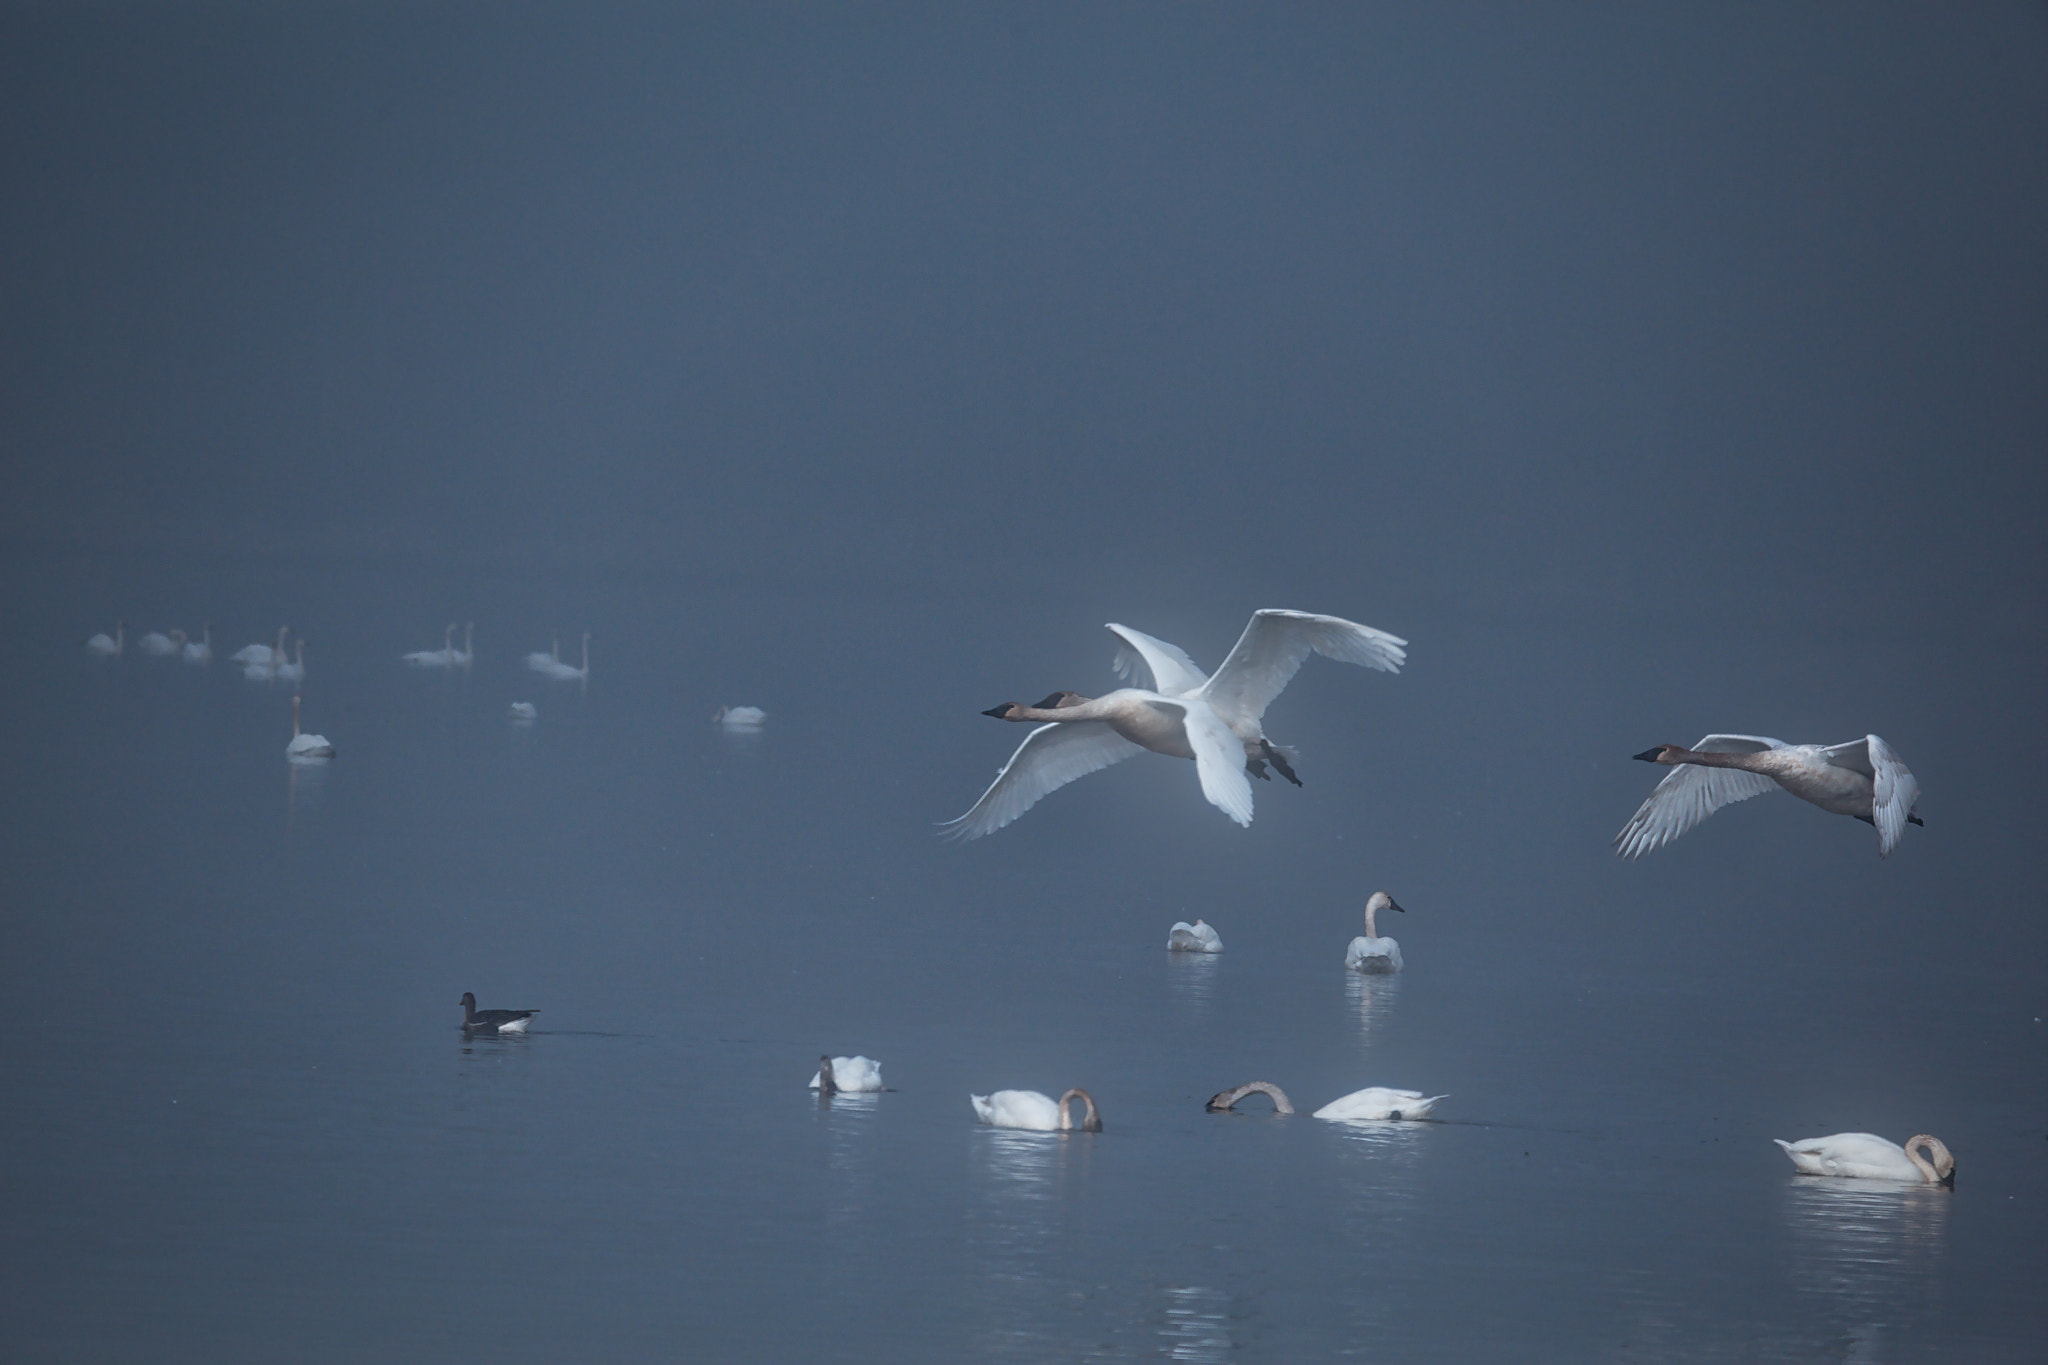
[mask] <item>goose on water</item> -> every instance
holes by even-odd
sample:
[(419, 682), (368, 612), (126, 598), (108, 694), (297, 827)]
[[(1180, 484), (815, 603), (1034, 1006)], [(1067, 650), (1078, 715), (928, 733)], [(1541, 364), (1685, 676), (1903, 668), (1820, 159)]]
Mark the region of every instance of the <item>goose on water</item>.
[[(1911, 1137), (1903, 1147), (1869, 1133), (1844, 1133), (1792, 1142), (1774, 1138), (1801, 1174), (1850, 1178), (1883, 1179), (1953, 1185), (1956, 1161), (1942, 1141), (1924, 1133)], [(1923, 1146), (1932, 1154), (1931, 1162), (1918, 1153)]]
[(486, 1032), (504, 1034), (525, 1033), (533, 1017), (540, 1011), (504, 1009), (477, 1010), (473, 993), (465, 992), (460, 1002), (465, 1012), (463, 1027), (466, 1031)]
[(1377, 910), (1386, 909), (1406, 913), (1385, 891), (1375, 891), (1365, 906), (1366, 933), (1351, 940), (1346, 953), (1345, 965), (1349, 969), (1369, 974), (1387, 974), (1400, 972), (1404, 967), (1398, 942), (1392, 938), (1377, 936), (1375, 918)]
[(1114, 622), (1107, 626), (1122, 642), (1113, 664), (1120, 675), (1138, 684), (1091, 699), (1069, 692), (1054, 693), (1034, 708), (1006, 702), (983, 713), (1002, 720), (1042, 723), (1028, 735), (972, 809), (946, 826), (950, 836), (972, 840), (1013, 822), (1045, 795), (1087, 774), (1146, 751), (1194, 760), (1204, 797), (1243, 827), (1252, 823), (1253, 801), (1248, 774), (1269, 780), (1268, 764), (1299, 786), (1289, 751), (1265, 739), (1262, 716), (1311, 653), (1388, 672), (1397, 672), (1405, 659), (1405, 639), (1340, 618), (1281, 609), (1258, 610), (1215, 676), (1205, 675), (1182, 649)]
[(1790, 745), (1766, 736), (1711, 734), (1690, 749), (1660, 744), (1633, 757), (1672, 768), (1613, 841), (1617, 855), (1632, 860), (1679, 837), (1722, 807), (1780, 788), (1830, 812), (1851, 816), (1876, 826), (1881, 858), (1896, 846), (1907, 824), (1924, 824), (1913, 811), (1918, 795), (1917, 781), (1890, 746), (1876, 734), (1838, 745)]
[[(1000, 1090), (986, 1096), (970, 1095), (971, 1104), (979, 1120), (989, 1126), (1044, 1131), (1101, 1131), (1102, 1125), (1095, 1103), (1085, 1090), (1071, 1087), (1056, 1101), (1038, 1091)], [(1069, 1102), (1077, 1099), (1087, 1107), (1079, 1125), (1072, 1124)]]

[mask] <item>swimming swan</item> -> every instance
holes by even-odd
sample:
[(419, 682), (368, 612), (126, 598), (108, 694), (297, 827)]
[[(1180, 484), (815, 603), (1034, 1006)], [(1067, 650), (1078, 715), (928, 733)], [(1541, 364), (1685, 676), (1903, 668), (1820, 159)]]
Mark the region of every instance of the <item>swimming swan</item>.
[[(1853, 1178), (1886, 1179), (1952, 1185), (1955, 1171), (1954, 1157), (1940, 1140), (1924, 1133), (1911, 1137), (1903, 1148), (1879, 1136), (1865, 1133), (1846, 1133), (1792, 1142), (1774, 1138), (1801, 1174)], [(1915, 1150), (1925, 1145), (1933, 1157), (1932, 1165)]]
[(1276, 1084), (1260, 1081), (1254, 1081), (1216, 1094), (1204, 1105), (1208, 1112), (1220, 1112), (1232, 1110), (1239, 1101), (1252, 1093), (1264, 1093), (1272, 1098), (1276, 1114), (1292, 1115), (1295, 1111), (1284, 1092)]
[(1063, 1093), (1058, 1102), (1039, 1092), (1001, 1089), (986, 1097), (970, 1095), (971, 1104), (979, 1120), (989, 1126), (1044, 1131), (1074, 1131), (1068, 1106), (1070, 1100), (1078, 1098), (1086, 1105), (1085, 1115), (1078, 1127), (1080, 1131), (1100, 1132), (1102, 1125), (1095, 1103), (1085, 1090), (1073, 1088)]
[(1058, 787), (1145, 750), (1195, 760), (1204, 796), (1242, 827), (1251, 824), (1253, 803), (1247, 772), (1265, 779), (1268, 762), (1299, 786), (1287, 751), (1266, 740), (1261, 724), (1264, 712), (1311, 653), (1394, 673), (1405, 660), (1404, 639), (1340, 618), (1279, 609), (1257, 611), (1215, 676), (1206, 676), (1180, 648), (1113, 622), (1106, 626), (1123, 641), (1114, 660), (1119, 676), (1153, 685), (1121, 688), (1093, 700), (1069, 692), (1055, 693), (1035, 708), (1006, 703), (983, 713), (1002, 720), (1047, 722), (1026, 737), (973, 808), (946, 826), (951, 837), (972, 840), (1004, 827)]
[(1617, 855), (1631, 860), (1670, 842), (1724, 806), (1768, 792), (1776, 785), (1829, 812), (1852, 816), (1877, 827), (1881, 858), (1894, 849), (1907, 823), (1924, 824), (1913, 812), (1918, 793), (1917, 781), (1889, 745), (1877, 735), (1837, 745), (1789, 745), (1769, 737), (1718, 734), (1705, 736), (1692, 750), (1663, 744), (1633, 756), (1639, 760), (1673, 767), (1614, 840)]
[(294, 641), (295, 658), (294, 662), (279, 662), (272, 667), (272, 675), (278, 680), (295, 682), (304, 680), (305, 672), (303, 658), (303, 647), (305, 641), (301, 638)]
[(526, 665), (533, 671), (544, 671), (559, 661), (559, 636), (551, 640), (551, 650), (546, 652), (530, 652), (526, 657)]
[(160, 632), (151, 631), (138, 639), (139, 651), (149, 656), (164, 657), (181, 653), (187, 638), (182, 630), (174, 630), (167, 635)]
[(332, 758), (336, 750), (323, 735), (300, 733), (300, 696), (293, 695), (293, 737), (287, 746), (287, 759), (294, 762), (316, 762)]
[(1376, 1087), (1368, 1087), (1333, 1101), (1314, 1112), (1313, 1117), (1337, 1120), (1418, 1120), (1427, 1118), (1436, 1103), (1448, 1095), (1425, 1097), (1419, 1091)]
[(509, 715), (514, 724), (530, 725), (537, 719), (538, 709), (532, 702), (514, 701), (509, 705)]
[(409, 652), (401, 656), (403, 662), (414, 667), (443, 668), (448, 667), (454, 662), (455, 653), (451, 639), (457, 627), (453, 622), (446, 626), (444, 634), (444, 647), (439, 650), (425, 650)]
[(540, 1011), (501, 1009), (479, 1010), (475, 1008), (475, 995), (466, 991), (460, 1002), (466, 1015), (462, 1026), (465, 1032), (485, 1032), (501, 1034), (525, 1033), (532, 1019)]
[(451, 644), (448, 651), (448, 662), (451, 667), (469, 668), (473, 661), (473, 622), (464, 624), (465, 639), (463, 648), (459, 651), (453, 649)]
[(1398, 942), (1390, 937), (1379, 937), (1376, 932), (1375, 915), (1381, 908), (1406, 913), (1385, 891), (1375, 891), (1365, 906), (1366, 934), (1353, 939), (1347, 948), (1345, 965), (1349, 969), (1371, 974), (1389, 974), (1401, 971), (1404, 965)]
[(85, 647), (89, 652), (102, 656), (118, 656), (122, 654), (124, 645), (125, 622), (117, 622), (117, 629), (112, 638), (103, 633), (96, 633), (85, 642)]
[(212, 656), (210, 641), (210, 621), (204, 625), (201, 641), (195, 642), (187, 642), (182, 651), (183, 661), (189, 664), (209, 664)]
[(536, 668), (545, 676), (560, 681), (588, 679), (590, 672), (588, 646), (592, 637), (589, 632), (584, 632), (582, 639), (582, 666), (578, 668), (557, 660), (551, 662), (545, 667)]
[(809, 1082), (810, 1087), (826, 1094), (841, 1092), (878, 1092), (884, 1090), (879, 1062), (863, 1056), (841, 1057), (821, 1056), (818, 1073)]
[(712, 717), (715, 722), (730, 730), (756, 729), (762, 726), (768, 715), (762, 708), (750, 706), (727, 707), (721, 706)]
[(1223, 951), (1223, 945), (1217, 932), (1203, 921), (1199, 919), (1191, 925), (1185, 922), (1176, 922), (1170, 930), (1167, 946), (1168, 950), (1201, 953), (1219, 953)]
[(269, 645), (254, 643), (246, 645), (230, 657), (233, 661), (251, 665), (259, 664), (269, 665), (283, 660), (283, 642), (289, 627), (281, 627), (278, 636), (278, 643), (274, 648)]

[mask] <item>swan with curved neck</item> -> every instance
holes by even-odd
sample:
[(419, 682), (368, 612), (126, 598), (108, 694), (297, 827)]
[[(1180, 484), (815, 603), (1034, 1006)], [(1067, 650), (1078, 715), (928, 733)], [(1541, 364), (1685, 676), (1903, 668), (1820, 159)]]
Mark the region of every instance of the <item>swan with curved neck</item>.
[(1253, 1081), (1216, 1094), (1204, 1105), (1208, 1112), (1222, 1112), (1232, 1110), (1238, 1102), (1253, 1093), (1264, 1093), (1272, 1099), (1276, 1114), (1292, 1115), (1295, 1111), (1288, 1098), (1278, 1086), (1265, 1081)]
[(119, 656), (123, 652), (125, 640), (125, 621), (117, 621), (117, 628), (112, 638), (103, 633), (95, 634), (86, 641), (85, 647), (92, 653), (104, 656)]
[(876, 1092), (884, 1089), (880, 1063), (865, 1055), (835, 1057), (821, 1056), (818, 1073), (810, 1080), (810, 1086), (824, 1094)]
[[(1928, 1134), (1915, 1134), (1902, 1146), (1869, 1133), (1845, 1133), (1793, 1142), (1774, 1138), (1801, 1174), (1847, 1178), (1891, 1179), (1952, 1186), (1956, 1167), (1954, 1157), (1940, 1140)], [(1933, 1159), (1920, 1156), (1923, 1147)]]
[(1252, 822), (1253, 803), (1248, 774), (1266, 779), (1268, 762), (1299, 786), (1287, 753), (1263, 736), (1262, 716), (1310, 653), (1394, 673), (1405, 660), (1405, 640), (1341, 618), (1267, 608), (1256, 613), (1216, 675), (1205, 675), (1180, 648), (1112, 622), (1108, 627), (1122, 642), (1114, 664), (1119, 674), (1138, 684), (1091, 699), (1067, 691), (1053, 694), (1034, 708), (1008, 702), (983, 713), (1007, 721), (1038, 723), (969, 812), (947, 824), (952, 838), (976, 839), (1008, 824), (1054, 789), (1144, 751), (1195, 760), (1203, 796), (1241, 826)]
[[(1072, 1131), (1101, 1132), (1102, 1124), (1095, 1102), (1085, 1089), (1069, 1088), (1056, 1101), (1037, 1091), (999, 1090), (986, 1097), (970, 1095), (970, 1101), (980, 1121), (991, 1126), (1039, 1131)], [(1077, 1099), (1085, 1105), (1085, 1113), (1079, 1125), (1072, 1122), (1070, 1103)]]
[(828, 1096), (837, 1092), (838, 1087), (835, 1081), (832, 1058), (828, 1054), (820, 1057), (819, 1068), (814, 1084), (822, 1096)]
[(1398, 942), (1390, 937), (1379, 937), (1376, 930), (1376, 913), (1383, 909), (1406, 913), (1385, 891), (1376, 891), (1367, 901), (1364, 912), (1367, 933), (1350, 941), (1346, 955), (1346, 968), (1372, 974), (1388, 974), (1401, 971), (1404, 965)]
[(1672, 841), (1724, 806), (1781, 788), (1829, 812), (1850, 816), (1876, 826), (1881, 858), (1893, 851), (1907, 824), (1925, 824), (1913, 811), (1918, 795), (1917, 781), (1893, 749), (1877, 734), (1837, 745), (1788, 744), (1766, 736), (1706, 735), (1693, 749), (1661, 744), (1632, 757), (1676, 770), (1661, 781), (1614, 840), (1617, 855), (1631, 860)]

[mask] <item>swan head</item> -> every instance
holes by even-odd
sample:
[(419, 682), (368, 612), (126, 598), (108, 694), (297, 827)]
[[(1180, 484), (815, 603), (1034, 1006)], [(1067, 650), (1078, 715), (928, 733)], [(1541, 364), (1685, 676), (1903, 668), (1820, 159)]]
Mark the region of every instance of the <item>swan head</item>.
[(1635, 760), (1673, 766), (1681, 762), (1678, 756), (1687, 752), (1678, 746), (1668, 745), (1658, 745), (1632, 756)]
[(1059, 1098), (1059, 1130), (1068, 1131), (1077, 1126), (1071, 1123), (1069, 1101), (1079, 1098), (1085, 1106), (1085, 1114), (1078, 1127), (1080, 1131), (1093, 1132), (1102, 1132), (1102, 1123), (1095, 1104), (1088, 1092), (1079, 1088), (1070, 1088)]
[(1957, 1163), (1952, 1154), (1940, 1140), (1928, 1134), (1917, 1134), (1908, 1140), (1904, 1146), (1910, 1157), (1917, 1149), (1925, 1147), (1931, 1157), (1934, 1183), (1953, 1188)]
[(1383, 891), (1375, 891), (1368, 901), (1366, 908), (1368, 914), (1373, 914), (1379, 911), (1391, 909), (1396, 912), (1405, 913), (1404, 908), (1398, 905), (1389, 894)]

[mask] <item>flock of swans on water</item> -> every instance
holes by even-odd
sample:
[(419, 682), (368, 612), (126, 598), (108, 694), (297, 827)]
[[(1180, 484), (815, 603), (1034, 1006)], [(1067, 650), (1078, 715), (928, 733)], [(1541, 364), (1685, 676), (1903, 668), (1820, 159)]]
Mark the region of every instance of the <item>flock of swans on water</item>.
[[(997, 719), (1034, 725), (972, 808), (941, 828), (966, 841), (993, 834), (1063, 785), (1144, 752), (1194, 761), (1203, 797), (1242, 827), (1253, 820), (1252, 778), (1270, 781), (1274, 772), (1299, 787), (1295, 750), (1272, 742), (1262, 730), (1265, 711), (1312, 653), (1390, 674), (1400, 671), (1408, 641), (1347, 619), (1289, 610), (1258, 610), (1215, 675), (1205, 674), (1181, 648), (1118, 623), (1106, 626), (1120, 641), (1112, 667), (1128, 685), (1093, 698), (1069, 691), (1051, 693), (1034, 707), (1007, 701), (983, 713)], [(1881, 857), (1888, 856), (1915, 815), (1918, 784), (1894, 750), (1877, 734), (1835, 745), (1790, 744), (1760, 735), (1708, 734), (1690, 748), (1664, 743), (1633, 756), (1670, 770), (1615, 838), (1615, 853), (1633, 860), (1672, 841), (1724, 806), (1778, 789), (1875, 827)], [(1801, 1174), (1952, 1184), (1955, 1163), (1946, 1146), (1927, 1134), (1914, 1135), (1903, 1147), (1871, 1134), (1845, 1133), (1780, 1145)], [(1074, 1087), (1055, 1099), (1035, 1091), (1005, 1090), (969, 1097), (976, 1118), (990, 1126), (1042, 1131), (1101, 1131), (1101, 1113), (1089, 1092)], [(1425, 1119), (1444, 1096), (1371, 1086), (1323, 1105), (1313, 1117), (1342, 1120), (1409, 1121)], [(1381, 890), (1365, 904), (1365, 934), (1351, 940), (1345, 966), (1366, 973), (1400, 972), (1404, 965), (1397, 941), (1377, 934), (1376, 914), (1403, 909)], [(867, 1058), (826, 1056), (809, 1084), (822, 1095), (883, 1090), (879, 1063)], [(298, 681), (304, 677), (304, 641), (287, 660), (284, 628), (273, 645), (251, 644), (233, 656), (250, 678)], [(474, 994), (463, 994), (464, 1030), (474, 1033), (524, 1034), (537, 1010), (476, 1010)], [(210, 623), (196, 642), (179, 631), (143, 635), (138, 651), (203, 664), (211, 660)], [(473, 626), (465, 626), (459, 651), (451, 622), (441, 648), (404, 654), (403, 663), (420, 668), (467, 668), (473, 660)], [(525, 657), (530, 670), (552, 680), (587, 681), (590, 635), (583, 634), (579, 664), (563, 661), (558, 644)], [(1171, 927), (1169, 950), (1208, 953), (1223, 951), (1218, 932), (1199, 919)], [(1267, 1094), (1279, 1114), (1295, 1112), (1280, 1087), (1260, 1080), (1212, 1096), (1206, 1108), (1224, 1112), (1252, 1093)], [(301, 733), (296, 695), (290, 761), (323, 763), (335, 753), (324, 736)], [(735, 730), (759, 726), (766, 718), (758, 707), (721, 708), (713, 719)], [(124, 623), (85, 642), (90, 653), (118, 657), (124, 649)], [(511, 705), (514, 723), (531, 723), (538, 712), (531, 702)]]

